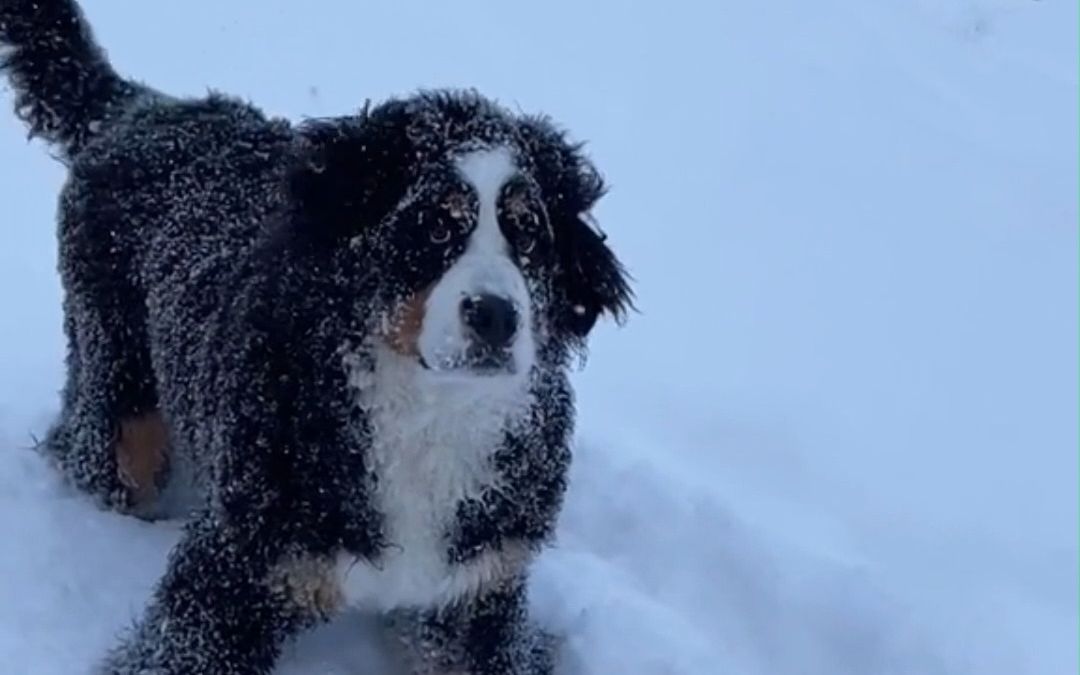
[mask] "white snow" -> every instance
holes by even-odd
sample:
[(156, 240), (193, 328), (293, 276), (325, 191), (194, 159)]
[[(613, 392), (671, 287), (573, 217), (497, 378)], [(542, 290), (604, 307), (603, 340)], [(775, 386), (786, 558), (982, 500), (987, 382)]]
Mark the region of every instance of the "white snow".
[[(622, 330), (605, 324), (596, 334), (587, 369), (576, 376), (581, 414), (578, 453), (558, 546), (541, 559), (532, 588), (536, 614), (568, 637), (567, 675), (643, 674), (854, 675), (1064, 675), (1077, 672), (1077, 438), (1078, 7), (1067, 0), (938, 0), (592, 3), (321, 3), (319, 11), (267, 0), (255, 12), (244, 3), (113, 3), (95, 0), (86, 4), (99, 36), (119, 68), (169, 92), (201, 94), (207, 84), (251, 98), (288, 117), (335, 114), (416, 86), (468, 85), (527, 111), (543, 110), (584, 139), (614, 187), (595, 215), (637, 276), (641, 310)], [(27, 448), (56, 408), (63, 354), (52, 212), (63, 172), (9, 114), (0, 116), (0, 447), (0, 661), (5, 672), (82, 673), (139, 611), (177, 534), (176, 523), (147, 524), (96, 510), (64, 487)], [(299, 641), (280, 670), (286, 675), (388, 672), (368, 624), (351, 615)]]

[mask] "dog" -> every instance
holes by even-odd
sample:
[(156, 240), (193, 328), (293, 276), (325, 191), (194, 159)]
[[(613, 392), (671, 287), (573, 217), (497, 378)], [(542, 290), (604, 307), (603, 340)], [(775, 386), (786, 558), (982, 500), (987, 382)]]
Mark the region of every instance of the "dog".
[(0, 69), (13, 86), (16, 112), (35, 136), (52, 145), (69, 171), (58, 206), (59, 255), (69, 356), (60, 412), (41, 449), (67, 479), (109, 508), (153, 518), (170, 483), (187, 466), (200, 497), (142, 616), (96, 664), (93, 672), (121, 675), (249, 675), (270, 673), (288, 639), (347, 608), (383, 615), (413, 674), (548, 675), (557, 657), (552, 638), (529, 618), (526, 597), (529, 564), (552, 536), (566, 486), (575, 406), (568, 376), (602, 314), (621, 320), (634, 307), (630, 276), (588, 214), (606, 187), (582, 148), (546, 117), (512, 113), (473, 91), (425, 91), (363, 107), (357, 114), (296, 122), (269, 118), (253, 105), (219, 94), (180, 99), (119, 75), (109, 63), (74, 0), (3, 0), (0, 4)]

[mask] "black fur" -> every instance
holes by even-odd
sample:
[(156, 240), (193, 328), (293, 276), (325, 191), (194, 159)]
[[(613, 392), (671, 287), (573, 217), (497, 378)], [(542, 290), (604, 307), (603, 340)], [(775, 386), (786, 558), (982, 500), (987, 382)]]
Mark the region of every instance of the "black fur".
[(521, 121), (521, 134), (537, 166), (537, 174), (557, 236), (556, 243), (558, 263), (556, 270), (556, 286), (563, 292), (562, 305), (564, 310), (555, 319), (555, 324), (566, 336), (583, 340), (592, 329), (601, 313), (607, 312), (621, 320), (632, 306), (632, 295), (627, 272), (604, 242), (606, 236), (596, 231), (584, 220), (585, 215), (604, 194), (604, 183), (597, 171), (581, 154), (582, 145), (573, 145), (544, 118), (532, 118)]
[(77, 153), (87, 142), (95, 126), (102, 126), (117, 113), (119, 108), (144, 89), (140, 85), (120, 78), (110, 65), (101, 49), (94, 43), (92, 35), (77, 6), (72, 2), (56, 2), (37, 0), (3, 0), (0, 10), (0, 45), (11, 47), (10, 52), (0, 56), (0, 69), (10, 76), (16, 92), (15, 106), (18, 116), (27, 123), (32, 134), (55, 143), (68, 155)]
[[(433, 92), (367, 107), (356, 115), (293, 126), (225, 96), (180, 101), (120, 78), (108, 65), (72, 0), (0, 0), (0, 68), (14, 84), (17, 112), (35, 134), (59, 146), (71, 169), (59, 209), (60, 266), (69, 352), (62, 411), (43, 446), (67, 478), (112, 508), (133, 510), (134, 498), (119, 476), (113, 445), (120, 420), (159, 410), (168, 426), (171, 457), (191, 460), (205, 504), (188, 526), (140, 623), (99, 667), (102, 673), (245, 675), (270, 673), (284, 641), (326, 615), (299, 603), (271, 581), (283, 559), (328, 560), (342, 551), (376, 563), (388, 546), (371, 488), (378, 481), (367, 456), (375, 431), (351, 392), (340, 354), (348, 351), (369, 367), (374, 322), (404, 298), (438, 278), (462, 246), (456, 239), (436, 251), (411, 223), (421, 205), (403, 205), (403, 198), (419, 182), (432, 187), (454, 179), (445, 169), (449, 154), (475, 144), (508, 143), (520, 149), (534, 176), (554, 238), (531, 251), (522, 269), (543, 297), (542, 334), (528, 423), (509, 431), (492, 456), (502, 486), (458, 505), (445, 556), (455, 565), (520, 542), (534, 551), (551, 536), (566, 484), (574, 406), (565, 370), (601, 312), (622, 316), (632, 297), (623, 267), (583, 215), (603, 193), (602, 181), (579, 149), (544, 119), (517, 117), (476, 94)], [(547, 640), (527, 621), (524, 576), (517, 576), (472, 598), (397, 621), (430, 663), (491, 675), (538, 675), (552, 670)]]

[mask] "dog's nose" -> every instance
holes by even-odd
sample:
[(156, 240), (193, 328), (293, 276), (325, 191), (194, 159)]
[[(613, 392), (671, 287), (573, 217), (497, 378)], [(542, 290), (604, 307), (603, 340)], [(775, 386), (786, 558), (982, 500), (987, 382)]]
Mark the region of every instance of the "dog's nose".
[(518, 313), (511, 301), (493, 294), (480, 294), (464, 298), (461, 304), (463, 321), (475, 338), (491, 348), (505, 348), (511, 341), (517, 331), (519, 318)]

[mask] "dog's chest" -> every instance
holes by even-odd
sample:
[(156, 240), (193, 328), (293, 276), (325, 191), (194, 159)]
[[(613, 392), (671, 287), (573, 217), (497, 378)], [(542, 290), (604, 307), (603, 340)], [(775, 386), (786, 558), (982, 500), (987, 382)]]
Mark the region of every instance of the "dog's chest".
[(449, 564), (450, 534), (456, 523), (458, 505), (466, 499), (479, 497), (486, 488), (497, 486), (498, 477), (490, 461), (518, 404), (503, 395), (492, 397), (486, 392), (459, 391), (452, 387), (426, 387), (423, 380), (401, 379), (403, 373), (382, 373), (360, 399), (372, 425), (373, 439), (369, 459), (376, 480), (373, 490), (373, 504), (382, 517), (384, 539), (388, 543), (376, 560), (368, 561), (343, 553), (338, 560), (341, 587), (350, 606), (381, 610), (397, 608), (440, 606), (475, 590), (488, 579), (498, 575), (502, 560), (483, 555), (465, 564)]

